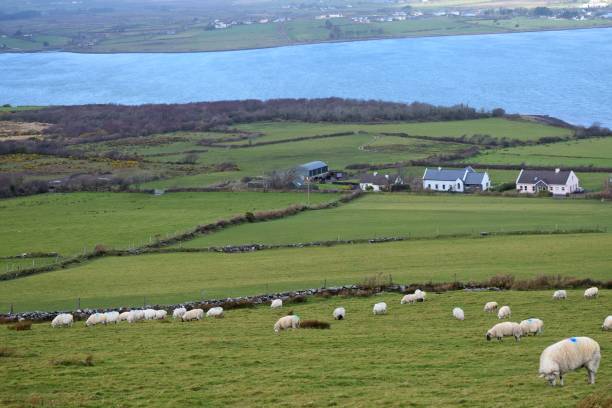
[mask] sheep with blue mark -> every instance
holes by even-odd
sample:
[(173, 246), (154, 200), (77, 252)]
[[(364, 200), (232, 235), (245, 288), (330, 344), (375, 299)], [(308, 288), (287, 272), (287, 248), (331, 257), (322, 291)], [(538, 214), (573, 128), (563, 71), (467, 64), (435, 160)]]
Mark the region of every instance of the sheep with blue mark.
[(531, 318), (524, 320), (519, 323), (525, 337), (531, 334), (537, 335), (542, 333), (543, 331), (544, 324), (542, 320), (537, 318)]
[(588, 384), (595, 384), (595, 377), (600, 363), (601, 357), (600, 346), (596, 341), (588, 337), (572, 337), (558, 342), (546, 348), (541, 354), (539, 371), (540, 377), (545, 378), (554, 387), (558, 376), (561, 387), (564, 383), (563, 376), (567, 373), (582, 367), (586, 368), (587, 372)]

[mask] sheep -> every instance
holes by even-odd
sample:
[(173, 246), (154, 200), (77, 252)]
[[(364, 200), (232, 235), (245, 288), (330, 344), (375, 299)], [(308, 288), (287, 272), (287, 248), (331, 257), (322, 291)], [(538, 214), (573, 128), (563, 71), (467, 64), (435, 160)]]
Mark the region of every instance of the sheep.
[(567, 294), (565, 290), (556, 290), (553, 294), (553, 300), (564, 300), (567, 298)]
[(85, 323), (87, 327), (99, 324), (106, 324), (106, 315), (102, 313), (95, 313), (91, 315), (90, 315), (86, 321), (86, 323)]
[(400, 303), (403, 304), (409, 303), (408, 304), (416, 303), (418, 299), (416, 294), (409, 294), (407, 295), (406, 295), (402, 298)]
[(530, 318), (520, 322), (520, 326), (524, 336), (526, 336), (532, 333), (535, 335), (541, 334), (543, 332), (543, 328), (544, 324), (542, 320), (537, 318)]
[(163, 320), (165, 319), (167, 315), (167, 311), (165, 310), (156, 310), (155, 313), (156, 311), (155, 319), (158, 320)]
[(498, 319), (510, 318), (509, 317), (511, 316), (511, 310), (509, 306), (503, 306), (499, 309), (498, 314)]
[(585, 299), (590, 299), (597, 298), (598, 294), (598, 288), (596, 287), (592, 287), (585, 290), (584, 295)]
[(346, 316), (346, 312), (344, 307), (337, 307), (333, 312), (333, 318), (336, 320), (344, 320)]
[(60, 314), (59, 314), (52, 320), (51, 325), (54, 328), (64, 327), (69, 326), (70, 328), (73, 324), (74, 319), (72, 314), (62, 313)]
[(104, 314), (106, 318), (106, 324), (114, 323), (116, 324), (118, 323), (119, 313), (115, 311), (110, 311), (112, 312), (108, 312), (104, 313)]
[(282, 299), (274, 299), (271, 303), (271, 308), (275, 309), (276, 308), (281, 308), (283, 304)]
[(178, 307), (180, 308), (175, 308), (173, 312), (173, 319), (181, 318), (186, 312), (187, 311), (186, 308), (182, 307)]
[(539, 373), (541, 378), (545, 378), (551, 386), (556, 386), (556, 378), (558, 375), (560, 384), (564, 386), (563, 375), (578, 368), (585, 367), (587, 371), (588, 384), (595, 384), (595, 375), (598, 369), (601, 358), (600, 347), (598, 343), (589, 337), (572, 337), (558, 342), (544, 349), (540, 357), (540, 362)]
[(453, 316), (457, 319), (463, 321), (464, 319), (464, 312), (461, 308), (457, 307), (455, 307), (452, 312)]
[(300, 324), (300, 320), (299, 316), (295, 315), (289, 315), (280, 318), (274, 325), (274, 333), (278, 333), (282, 330), (286, 330), (290, 328), (293, 329), (299, 328)]
[(153, 309), (148, 309), (144, 310), (144, 319), (147, 320), (152, 320), (156, 318), (156, 311)]
[(486, 338), (488, 342), (494, 337), (501, 341), (506, 336), (515, 336), (516, 341), (520, 341), (522, 334), (522, 330), (519, 324), (514, 322), (505, 322), (494, 325), (486, 334)]
[(387, 304), (384, 302), (379, 302), (381, 303), (376, 303), (373, 307), (373, 314), (375, 315), (386, 314), (387, 312)]
[(144, 311), (142, 310), (134, 310), (129, 312), (129, 314), (127, 318), (128, 323), (134, 323), (141, 320), (144, 320)]
[(610, 315), (606, 317), (602, 325), (602, 330), (612, 330), (612, 315)]
[(204, 317), (204, 313), (203, 309), (197, 308), (199, 309), (193, 309), (188, 311), (181, 317), (182, 321), (185, 321), (200, 320)]
[(120, 315), (119, 313), (118, 322), (125, 321), (129, 321), (129, 317), (132, 312), (130, 311), (125, 311), (127, 312), (122, 312)]
[(426, 292), (419, 289), (417, 289), (416, 291), (415, 289), (414, 295), (415, 295), (418, 302), (424, 302), (426, 299)]
[(491, 313), (498, 309), (498, 303), (493, 301), (489, 302), (487, 302), (484, 307), (484, 311), (488, 313)]
[(206, 316), (209, 317), (213, 317), (220, 318), (224, 317), (224, 311), (222, 307), (213, 307), (206, 312)]

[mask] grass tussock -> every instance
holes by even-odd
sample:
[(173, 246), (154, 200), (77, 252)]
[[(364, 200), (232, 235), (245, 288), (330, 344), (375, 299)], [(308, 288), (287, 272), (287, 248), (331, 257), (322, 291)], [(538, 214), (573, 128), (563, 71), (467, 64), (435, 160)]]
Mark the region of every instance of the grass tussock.
[(300, 323), (300, 328), (307, 329), (330, 329), (331, 326), (330, 323), (317, 320), (302, 320)]
[(11, 357), (15, 355), (15, 350), (7, 347), (0, 347), (0, 357)]
[(590, 395), (578, 402), (576, 406), (578, 408), (607, 408), (612, 407), (612, 395), (607, 395), (603, 393), (595, 393)]
[(83, 358), (78, 357), (62, 358), (55, 359), (50, 362), (54, 366), (83, 366), (87, 367), (90, 366), (94, 366), (94, 360), (93, 355), (89, 354)]
[(31, 330), (32, 322), (30, 321), (26, 321), (24, 320), (11, 325), (7, 326), (7, 329), (11, 330), (20, 331)]

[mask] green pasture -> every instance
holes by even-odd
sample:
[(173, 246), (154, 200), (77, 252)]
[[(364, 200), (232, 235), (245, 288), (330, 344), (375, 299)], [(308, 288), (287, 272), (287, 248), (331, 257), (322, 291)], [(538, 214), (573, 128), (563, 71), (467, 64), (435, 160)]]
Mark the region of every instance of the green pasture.
[(8, 281), (0, 281), (0, 310), (8, 310), (11, 303), (18, 311), (74, 309), (77, 298), (81, 298), (81, 307), (111, 307), (141, 305), (145, 302), (153, 304), (168, 304), (200, 299), (203, 291), (206, 298), (222, 298), (307, 288), (359, 283), (366, 277), (379, 274), (400, 283), (465, 281), (482, 281), (498, 274), (511, 274), (522, 279), (547, 274), (606, 280), (610, 279), (612, 234), (582, 234), (578, 235), (517, 236), (420, 240), (380, 244), (362, 244), (327, 247), (283, 249), (234, 254), (218, 253), (174, 253), (102, 258), (79, 266)]
[[(306, 195), (299, 193), (174, 193), (157, 196), (149, 194), (123, 193), (72, 193), (68, 194), (46, 194), (0, 201), (0, 234), (3, 244), (0, 250), (0, 256), (16, 255), (25, 252), (57, 252), (64, 256), (71, 256), (84, 251), (91, 252), (96, 244), (103, 244), (110, 248), (124, 248), (138, 246), (160, 237), (191, 229), (198, 225), (216, 221), (249, 211), (280, 209), (293, 204), (306, 202)], [(310, 194), (311, 203), (326, 202), (338, 197), (333, 194)]]
[(355, 201), (333, 209), (304, 213), (288, 218), (261, 223), (243, 225), (183, 243), (183, 247), (202, 247), (249, 243), (294, 243), (327, 240), (404, 236), (417, 237), (433, 237), (439, 235), (462, 234), (478, 234), (482, 232), (499, 232), (591, 228), (599, 227), (612, 229), (612, 205), (594, 200), (560, 200), (533, 198), (515, 198), (441, 194), (427, 195), (371, 193)]
[[(344, 298), (316, 299), (274, 310), (266, 306), (227, 311), (225, 318), (186, 323), (153, 321), (86, 328), (83, 322), (76, 322), (72, 328), (52, 329), (48, 323), (33, 325), (31, 331), (0, 330), (3, 355), (0, 366), (4, 386), (0, 390), (0, 403), (6, 407), (43, 406), (80, 407), (204, 406), (208, 407), (279, 406), (432, 407), (480, 406), (495, 407), (573, 407), (586, 397), (599, 398), (602, 405), (612, 386), (611, 332), (602, 332), (600, 327), (611, 306), (612, 291), (602, 291), (598, 299), (586, 302), (579, 291), (569, 291), (569, 299), (562, 302), (551, 301), (551, 291), (525, 292), (497, 292), (429, 294), (428, 301), (414, 305), (399, 305), (400, 294), (386, 294), (365, 298)], [(538, 376), (539, 356), (545, 347), (571, 336), (589, 336), (600, 343), (603, 355), (595, 385), (586, 384), (586, 371), (581, 369), (565, 376), (565, 387), (551, 387)], [(546, 324), (542, 335), (523, 338), (519, 343), (508, 337), (502, 342), (485, 340), (485, 332), (498, 322), (496, 316), (482, 312), (484, 303), (492, 300), (511, 306), (513, 322), (536, 316)], [(331, 322), (330, 330), (300, 329), (274, 334), (272, 327), (290, 308), (303, 319), (316, 319)], [(372, 316), (372, 304), (384, 300), (388, 305), (388, 315)], [(347, 308), (346, 321), (333, 321), (330, 314), (337, 305)], [(450, 313), (456, 305), (465, 309), (466, 321), (456, 321)], [(92, 366), (79, 364), (91, 354)]]

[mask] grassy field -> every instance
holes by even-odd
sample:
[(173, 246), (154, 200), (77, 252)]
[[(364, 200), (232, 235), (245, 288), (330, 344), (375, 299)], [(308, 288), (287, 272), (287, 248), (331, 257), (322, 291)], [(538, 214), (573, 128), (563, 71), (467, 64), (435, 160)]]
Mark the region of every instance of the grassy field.
[(552, 144), (509, 148), (484, 152), (478, 156), (469, 159), (468, 161), (489, 164), (517, 164), (524, 163), (528, 165), (559, 166), (567, 167), (576, 166), (587, 166), (592, 165), (598, 167), (612, 167), (612, 138), (602, 138), (600, 139), (592, 139), (572, 141)]
[(453, 234), (477, 234), (482, 231), (495, 232), (566, 229), (604, 227), (612, 229), (612, 208), (610, 204), (592, 200), (562, 200), (451, 195), (419, 195), (395, 194), (370, 194), (344, 206), (320, 212), (303, 213), (294, 217), (257, 224), (247, 224), (202, 237), (182, 244), (185, 248), (250, 243), (293, 243), (326, 240), (367, 238), (397, 236), (426, 237)]
[(360, 283), (366, 277), (381, 273), (386, 279), (390, 274), (394, 282), (404, 283), (433, 281), (438, 282), (484, 280), (498, 274), (512, 274), (521, 279), (534, 277), (541, 274), (610, 279), (612, 234), (583, 234), (578, 235), (535, 236), (425, 240), (382, 244), (366, 244), (329, 247), (272, 250), (238, 254), (206, 253), (182, 253), (103, 258), (80, 266), (0, 283), (0, 310), (7, 310), (12, 302), (16, 311), (73, 309), (79, 296), (83, 307), (113, 307), (143, 304), (145, 295), (148, 303), (168, 304), (200, 299), (203, 289), (207, 298), (220, 298), (335, 285)]
[[(47, 324), (35, 324), (31, 331), (0, 330), (0, 343), (8, 356), (1, 357), (0, 372), (4, 385), (0, 390), (0, 404), (6, 407), (42, 406), (81, 407), (205, 406), (212, 407), (251, 406), (453, 407), (457, 406), (522, 407), (572, 407), (591, 394), (610, 397), (612, 385), (611, 332), (601, 332), (600, 326), (611, 306), (612, 291), (602, 291), (598, 300), (584, 301), (579, 291), (569, 291), (569, 300), (558, 303), (552, 301), (550, 292), (462, 293), (430, 294), (427, 303), (400, 306), (398, 293), (365, 298), (316, 299), (276, 311), (266, 307), (227, 311), (225, 319), (207, 319), (192, 323), (150, 321), (131, 325), (124, 323), (114, 326), (86, 328), (82, 321), (67, 329), (53, 329)], [(571, 336), (589, 336), (599, 342), (603, 356), (595, 386), (587, 385), (585, 369), (566, 375), (564, 387), (550, 387), (538, 375), (539, 355), (546, 346)], [(483, 303), (492, 300), (512, 306), (514, 321), (539, 316), (545, 323), (544, 334), (534, 337), (487, 342), (484, 333), (498, 321), (496, 316), (482, 312)], [(330, 321), (333, 308), (340, 305), (347, 309), (347, 320), (333, 322), (330, 330), (295, 330), (275, 335), (272, 330), (273, 323), (290, 308), (302, 318)], [(386, 301), (390, 309), (386, 316), (372, 316), (371, 307), (377, 301)], [(455, 305), (465, 309), (466, 321), (453, 320), (450, 312)], [(88, 367), (78, 363), (90, 355), (94, 364)]]
[[(48, 194), (0, 201), (0, 234), (3, 244), (0, 250), (0, 256), (16, 255), (25, 252), (58, 252), (65, 257), (84, 251), (92, 251), (95, 245), (103, 244), (108, 247), (123, 248), (141, 245), (159, 235), (163, 237), (193, 228), (199, 224), (205, 224), (248, 211), (267, 210), (284, 208), (292, 204), (306, 202), (305, 194), (297, 193), (173, 193), (157, 197), (149, 194), (117, 193), (74, 193), (70, 194)], [(311, 203), (330, 201), (338, 196), (332, 194), (310, 194)]]

